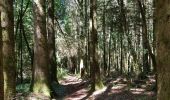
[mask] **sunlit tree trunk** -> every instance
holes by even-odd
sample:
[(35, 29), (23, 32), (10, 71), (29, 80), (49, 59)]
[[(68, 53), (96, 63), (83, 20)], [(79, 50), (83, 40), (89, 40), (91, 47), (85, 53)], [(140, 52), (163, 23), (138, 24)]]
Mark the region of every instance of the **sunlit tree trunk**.
[(47, 25), (48, 39), (48, 48), (49, 52), (48, 50), (49, 54), (48, 52), (49, 58), (49, 65), (50, 71), (51, 81), (56, 81), (58, 84), (57, 76), (56, 78), (57, 72), (56, 57), (55, 50), (56, 52), (55, 45), (55, 38), (54, 23), (54, 0), (48, 0), (48, 21)]
[(34, 53), (34, 64), (33, 73), (34, 77), (33, 84), (33, 92), (36, 93), (40, 93), (47, 96), (50, 96), (49, 81), (50, 77), (49, 77), (48, 56), (47, 41), (46, 24), (45, 4), (45, 0), (33, 0), (33, 4), (34, 20)]
[[(3, 59), (2, 52), (2, 31), (1, 24), (0, 25), (0, 59), (1, 57), (0, 62), (0, 98), (3, 100), (4, 100), (4, 82), (3, 69), (3, 61), (2, 57)], [(0, 19), (1, 17), (1, 10), (0, 12)], [(1, 19), (0, 22), (1, 23)]]
[(15, 59), (15, 55), (14, 46), (15, 48), (14, 39), (14, 24), (13, 7), (13, 0), (1, 0), (0, 5), (1, 10), (2, 8), (1, 17), (2, 34), (2, 39), (3, 47), (2, 45), (3, 51), (3, 61), (4, 77), (4, 99), (6, 100), (10, 100), (14, 98), (15, 94), (15, 89), (16, 83), (15, 85), (16, 79), (16, 70)]
[(169, 13), (170, 7), (170, 2), (167, 0), (156, 0), (156, 13), (155, 11), (156, 17), (156, 31), (155, 31), (157, 35), (156, 34), (157, 40), (157, 76), (157, 88), (158, 86), (157, 95), (157, 100), (169, 100), (170, 98), (170, 65), (170, 11)]
[(96, 0), (90, 0), (90, 66), (91, 82), (91, 91), (94, 91), (95, 89), (95, 83), (98, 86), (102, 85), (101, 79), (100, 76), (100, 70), (98, 62), (98, 55), (97, 51), (98, 45), (97, 47), (98, 43), (97, 29), (97, 25), (96, 18), (97, 18), (96, 13), (97, 8), (96, 3), (97, 3)]
[[(108, 61), (108, 71), (107, 69), (108, 76), (110, 76), (110, 72), (111, 64), (111, 49), (112, 45), (111, 47), (112, 42), (112, 38), (113, 28), (113, 20), (111, 20), (110, 30), (109, 37), (109, 48)], [(113, 44), (114, 49), (115, 47), (115, 45)], [(113, 57), (114, 59), (114, 55), (113, 53)]]

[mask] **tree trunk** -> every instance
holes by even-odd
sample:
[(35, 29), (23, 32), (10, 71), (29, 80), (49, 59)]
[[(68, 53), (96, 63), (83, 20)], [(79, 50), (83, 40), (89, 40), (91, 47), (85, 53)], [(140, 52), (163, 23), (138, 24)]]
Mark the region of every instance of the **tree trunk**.
[[(109, 40), (109, 49), (108, 62), (108, 72), (107, 70), (108, 76), (110, 76), (110, 72), (111, 64), (111, 46), (112, 42), (111, 44), (112, 40), (111, 41), (112, 37), (113, 36), (111, 36), (113, 32), (113, 21), (111, 21), (110, 29)], [(113, 56), (113, 58), (114, 58), (114, 57)]]
[(34, 21), (34, 32), (35, 30), (34, 37), (34, 61), (33, 76), (34, 74), (33, 83), (33, 92), (36, 93), (42, 93), (43, 95), (50, 96), (49, 82), (50, 78), (49, 76), (48, 57), (47, 41), (46, 24), (45, 4), (45, 0), (34, 0), (33, 3)]
[(97, 8), (96, 3), (97, 3), (96, 0), (90, 0), (90, 66), (91, 82), (91, 91), (94, 91), (95, 89), (95, 84), (99, 85), (98, 86), (102, 84), (100, 76), (100, 70), (99, 65), (97, 60), (98, 56), (97, 50), (98, 46), (96, 45), (98, 45), (97, 30), (96, 13)]
[(13, 7), (13, 0), (1, 0), (0, 5), (1, 9), (2, 7), (1, 18), (2, 34), (2, 39), (3, 47), (2, 45), (3, 51), (3, 59), (4, 75), (4, 99), (7, 100), (13, 99), (15, 95), (15, 89), (16, 83), (15, 85), (16, 79), (16, 73), (15, 58), (15, 54), (14, 47), (15, 49), (14, 36), (14, 24)]
[[(154, 10), (153, 13), (153, 53), (155, 56), (156, 52), (156, 31), (155, 33), (156, 23), (155, 25), (156, 21), (156, 15), (155, 17), (156, 14)], [(153, 9), (155, 9), (156, 3), (156, 2), (157, 1), (153, 0)], [(156, 66), (153, 66), (153, 72), (156, 73)], [(155, 61), (156, 63), (156, 60)]]
[(22, 60), (23, 56), (22, 58), (23, 54), (23, 50), (22, 47), (23, 49), (22, 45), (23, 46), (22, 42), (23, 42), (22, 38), (23, 32), (22, 34), (23, 31), (22, 30), (23, 18), (22, 20), (23, 6), (23, 0), (21, 0), (21, 4), (20, 15), (20, 35), (19, 33), (20, 37), (20, 42), (19, 46), (20, 50), (20, 82), (23, 83), (23, 58)]
[(123, 38), (125, 31), (126, 33), (127, 27), (126, 18), (125, 14), (126, 16), (124, 6), (124, 1), (122, 0), (118, 0), (118, 3), (120, 7), (120, 18), (121, 16), (120, 23), (120, 27), (119, 25), (120, 29), (119, 30), (121, 34), (120, 35), (120, 73), (122, 74), (123, 73), (123, 69), (124, 65), (123, 64), (124, 60), (123, 55), (124, 57), (123, 48), (124, 50), (123, 45), (123, 40), (124, 36)]
[(23, 83), (23, 48), (22, 45), (23, 47), (22, 41), (23, 43), (22, 36), (22, 28), (21, 27), (23, 26), (20, 26), (20, 82)]
[(156, 34), (157, 40), (157, 76), (157, 84), (158, 89), (157, 94), (157, 100), (169, 100), (170, 98), (170, 65), (170, 38), (169, 40), (170, 34), (170, 15), (169, 8), (170, 4), (168, 0), (157, 0), (156, 3), (156, 10), (155, 14), (157, 14), (156, 17), (156, 31), (155, 31), (157, 35)]
[[(3, 100), (4, 100), (4, 82), (3, 69), (3, 59), (0, 59), (0, 98)], [(2, 53), (2, 31), (1, 24), (0, 25), (0, 58), (3, 58)], [(0, 19), (1, 17), (1, 10), (0, 12)], [(1, 19), (0, 22), (1, 23)]]
[[(147, 67), (150, 67), (147, 65), (148, 61), (145, 60), (148, 60), (148, 56), (147, 59), (145, 59), (148, 54), (149, 54), (150, 58), (151, 57), (154, 68), (156, 66), (156, 62), (155, 55), (153, 54), (150, 46), (149, 43), (147, 36), (147, 26), (145, 12), (145, 5), (143, 4), (142, 3), (140, 0), (138, 0), (138, 3), (142, 18), (142, 37), (143, 41), (144, 53), (145, 53), (144, 56), (145, 62), (143, 63), (146, 63), (146, 67), (145, 65), (144, 67), (144, 71), (145, 69), (147, 73), (148, 72), (151, 70)], [(146, 54), (145, 52), (146, 50)]]
[(85, 21), (84, 19), (85, 23), (84, 21), (85, 25), (84, 23), (86, 37), (86, 60), (85, 69), (85, 73), (86, 71), (88, 75), (89, 71), (89, 38), (88, 25), (88, 11), (87, 13), (88, 6), (87, 8), (88, 4), (88, 0), (83, 1), (85, 2), (84, 7), (85, 5), (84, 9), (85, 7), (84, 11), (85, 9), (84, 13), (85, 11)]
[(106, 77), (107, 68), (106, 55), (106, 32), (105, 28), (106, 28), (105, 15), (106, 15), (105, 11), (106, 9), (105, 0), (104, 1), (103, 14), (103, 56), (104, 70), (104, 74)]
[(48, 48), (49, 52), (48, 50), (49, 54), (49, 65), (50, 71), (51, 81), (56, 81), (58, 84), (57, 76), (56, 78), (57, 72), (57, 67), (56, 60), (56, 56), (55, 51), (56, 53), (55, 44), (55, 38), (54, 23), (54, 0), (48, 0), (48, 21), (47, 25), (48, 37)]

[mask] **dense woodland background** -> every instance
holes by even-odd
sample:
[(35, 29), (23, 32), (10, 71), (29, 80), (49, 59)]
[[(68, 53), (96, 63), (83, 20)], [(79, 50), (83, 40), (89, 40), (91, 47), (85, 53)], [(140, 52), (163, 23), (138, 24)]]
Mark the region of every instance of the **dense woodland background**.
[(170, 100), (170, 94), (170, 32), (169, 27), (170, 15), (169, 0), (0, 0), (0, 10), (1, 22), (0, 31), (0, 100), (10, 100), (14, 99), (21, 100), (31, 100), (35, 99), (42, 100), (47, 100), (51, 98), (58, 99), (75, 100), (79, 99), (86, 100), (86, 99), (105, 100)]

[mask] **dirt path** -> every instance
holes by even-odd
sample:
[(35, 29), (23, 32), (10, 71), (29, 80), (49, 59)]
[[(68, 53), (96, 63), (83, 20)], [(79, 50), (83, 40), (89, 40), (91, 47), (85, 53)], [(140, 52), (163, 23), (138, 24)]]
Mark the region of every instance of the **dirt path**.
[(90, 93), (88, 91), (88, 86), (89, 82), (83, 81), (75, 76), (76, 75), (70, 75), (66, 77), (65, 76), (64, 80), (60, 81), (60, 85), (61, 84), (65, 86), (66, 86), (67, 94), (64, 98), (61, 99), (68, 100), (156, 100), (155, 95), (155, 93), (153, 91), (147, 90), (147, 85), (144, 85), (140, 87), (138, 86), (132, 87), (128, 86), (127, 82), (120, 77), (116, 79), (112, 80), (110, 80), (104, 88), (100, 90), (94, 91), (96, 92)]

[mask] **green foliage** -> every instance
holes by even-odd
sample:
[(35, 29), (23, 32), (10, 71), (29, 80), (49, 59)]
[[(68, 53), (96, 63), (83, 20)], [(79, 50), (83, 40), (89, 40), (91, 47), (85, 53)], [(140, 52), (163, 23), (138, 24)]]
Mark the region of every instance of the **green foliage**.
[(57, 17), (61, 20), (64, 20), (64, 18), (66, 14), (66, 5), (65, 0), (55, 0), (55, 4), (56, 6), (55, 7), (56, 11), (55, 9)]
[(60, 80), (64, 78), (64, 77), (68, 75), (68, 70), (64, 68), (58, 68), (57, 71), (57, 76), (58, 80)]
[(31, 83), (24, 83), (22, 84), (18, 84), (16, 87), (16, 91), (19, 93), (28, 93), (29, 92), (30, 84)]
[(71, 28), (70, 23), (72, 22), (70, 22), (68, 17), (67, 17), (64, 19), (65, 23), (65, 30), (67, 34), (70, 34), (71, 32)]
[(103, 85), (102, 81), (100, 81), (96, 83), (96, 89), (99, 90), (103, 88), (104, 88), (104, 83)]

